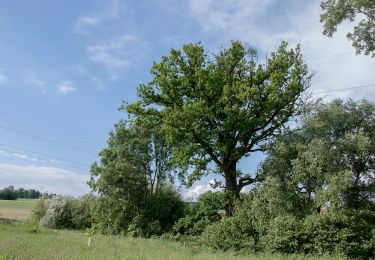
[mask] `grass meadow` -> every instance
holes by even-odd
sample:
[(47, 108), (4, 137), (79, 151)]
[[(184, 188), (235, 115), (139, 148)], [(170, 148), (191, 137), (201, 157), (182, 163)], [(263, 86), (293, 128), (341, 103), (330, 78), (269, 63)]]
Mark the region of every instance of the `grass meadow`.
[(0, 219), (4, 219), (13, 220), (23, 221), (27, 219), (31, 214), (31, 212), (35, 204), (36, 200), (34, 199), (20, 199), (16, 200), (0, 200)]
[(305, 256), (259, 255), (239, 255), (229, 252), (228, 253), (216, 252), (199, 248), (192, 248), (176, 242), (159, 239), (137, 239), (119, 236), (99, 235), (92, 236), (91, 247), (87, 246), (88, 238), (84, 233), (75, 231), (63, 230), (55, 230), (40, 228), (37, 232), (35, 226), (21, 223), (13, 223), (15, 224), (0, 225), (0, 259), (106, 259), (182, 259), (200, 259), (204, 260), (215, 259), (277, 259), (334, 259), (332, 258), (309, 258)]
[(214, 252), (210, 250), (178, 242), (159, 239), (150, 239), (132, 238), (120, 236), (100, 235), (94, 235), (91, 239), (91, 244), (88, 248), (88, 237), (85, 233), (71, 230), (55, 230), (43, 228), (30, 224), (25, 221), (30, 215), (36, 200), (32, 200), (22, 199), (23, 200), (9, 201), (0, 200), (0, 219), (4, 219), (0, 223), (0, 260), (21, 259), (98, 259), (171, 259), (175, 260), (192, 259), (200, 259), (204, 260), (217, 259), (240, 259), (334, 259), (338, 258), (320, 257), (309, 257), (298, 255), (291, 255), (287, 256), (279, 255), (238, 255), (233, 252)]

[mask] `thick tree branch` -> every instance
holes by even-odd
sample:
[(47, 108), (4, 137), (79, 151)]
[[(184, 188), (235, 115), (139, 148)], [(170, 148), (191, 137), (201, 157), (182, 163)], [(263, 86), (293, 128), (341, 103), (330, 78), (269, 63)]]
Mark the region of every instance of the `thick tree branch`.
[(238, 187), (239, 191), (241, 191), (243, 187), (253, 184), (256, 180), (256, 178), (246, 177), (242, 178), (239, 179)]
[(192, 130), (192, 134), (194, 139), (203, 147), (210, 156), (213, 161), (220, 167), (222, 167), (222, 163), (218, 158), (216, 154), (214, 152), (213, 148), (206, 142), (201, 138), (199, 136), (194, 130)]

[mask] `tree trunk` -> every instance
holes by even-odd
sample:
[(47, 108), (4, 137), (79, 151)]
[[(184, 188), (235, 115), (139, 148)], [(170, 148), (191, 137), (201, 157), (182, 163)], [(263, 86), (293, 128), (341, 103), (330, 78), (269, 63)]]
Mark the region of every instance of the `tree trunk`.
[(226, 216), (229, 217), (233, 215), (234, 207), (234, 203), (235, 199), (239, 199), (240, 197), (240, 192), (239, 187), (237, 183), (236, 168), (236, 164), (231, 164), (224, 168), (225, 184), (225, 188), (229, 195), (227, 204), (225, 205)]

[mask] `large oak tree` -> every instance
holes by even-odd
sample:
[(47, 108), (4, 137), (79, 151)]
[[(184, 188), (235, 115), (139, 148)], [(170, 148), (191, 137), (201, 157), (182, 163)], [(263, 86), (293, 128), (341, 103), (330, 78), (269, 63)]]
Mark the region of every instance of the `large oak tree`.
[(186, 184), (190, 185), (212, 170), (224, 177), (226, 190), (235, 197), (239, 197), (242, 188), (254, 182), (254, 178), (237, 171), (237, 165), (240, 160), (254, 152), (263, 150), (259, 145), (274, 137), (295, 113), (302, 93), (309, 85), (311, 77), (301, 55), (300, 48), (288, 49), (287, 43), (283, 42), (277, 50), (269, 55), (264, 64), (259, 64), (257, 53), (254, 49), (245, 47), (242, 43), (234, 41), (229, 48), (220, 50), (217, 54), (208, 54), (201, 44), (185, 44), (182, 50), (172, 49), (169, 56), (164, 56), (159, 63), (154, 63), (151, 72), (154, 78), (146, 84), (141, 84), (138, 89), (139, 101), (124, 107), (135, 119), (154, 124), (160, 124), (172, 150), (172, 158)]

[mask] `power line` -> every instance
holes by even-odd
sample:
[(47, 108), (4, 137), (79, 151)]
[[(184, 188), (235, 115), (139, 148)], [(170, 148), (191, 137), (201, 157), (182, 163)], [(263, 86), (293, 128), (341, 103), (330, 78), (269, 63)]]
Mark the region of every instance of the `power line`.
[(74, 150), (97, 156), (97, 154), (91, 152), (83, 149), (72, 146), (59, 142), (49, 139), (42, 137), (37, 136), (23, 132), (0, 125), (0, 128), (4, 129), (11, 132), (17, 133), (17, 134), (26, 136), (41, 140), (47, 142), (51, 143)]
[(375, 82), (374, 84), (364, 85), (351, 87), (339, 89), (331, 90), (323, 91), (315, 92), (310, 93), (312, 94), (320, 94), (325, 93), (336, 92), (349, 90), (354, 89), (369, 87), (373, 87), (375, 86)]
[(37, 152), (23, 148), (18, 147), (16, 146), (5, 144), (0, 143), (0, 146), (3, 146), (12, 148), (23, 151), (39, 155), (48, 157), (48, 158), (56, 160), (63, 161), (70, 163), (77, 164), (75, 165), (80, 165), (85, 167), (89, 167), (90, 166), (81, 163), (69, 160), (54, 156), (52, 156), (48, 154)]
[(330, 55), (322, 56), (318, 57), (314, 57), (306, 59), (307, 61), (316, 60), (329, 58), (333, 57), (342, 56), (346, 55), (353, 54), (353, 52), (341, 52), (343, 53), (338, 53)]
[[(73, 168), (85, 171), (86, 171), (88, 170), (80, 167), (64, 164), (59, 163), (61, 164), (60, 165), (67, 167)], [(42, 162), (50, 163), (52, 162), (49, 162), (41, 158), (34, 157), (31, 159), (34, 159), (38, 160)], [(16, 153), (16, 152), (9, 150), (5, 149), (1, 149), (0, 151), (4, 152), (5, 150), (5, 152), (14, 153), (12, 154)], [(25, 159), (29, 159), (31, 158), (22, 158)]]

